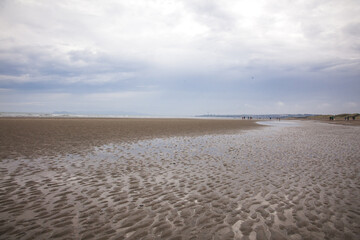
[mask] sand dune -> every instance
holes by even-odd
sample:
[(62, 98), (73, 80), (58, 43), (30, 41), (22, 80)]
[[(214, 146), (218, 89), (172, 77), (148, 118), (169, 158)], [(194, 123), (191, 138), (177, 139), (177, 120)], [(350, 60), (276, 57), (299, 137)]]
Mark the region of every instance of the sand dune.
[(298, 124), (253, 129), (224, 135), (216, 134), (151, 138), (132, 142), (123, 141), (96, 146), (79, 153), (70, 153), (61, 148), (62, 154), (43, 156), (39, 155), (35, 158), (17, 157), (3, 159), (0, 171), (0, 239), (7, 239), (360, 239), (360, 177), (359, 173), (360, 133), (359, 127), (337, 126), (313, 122), (303, 122)]

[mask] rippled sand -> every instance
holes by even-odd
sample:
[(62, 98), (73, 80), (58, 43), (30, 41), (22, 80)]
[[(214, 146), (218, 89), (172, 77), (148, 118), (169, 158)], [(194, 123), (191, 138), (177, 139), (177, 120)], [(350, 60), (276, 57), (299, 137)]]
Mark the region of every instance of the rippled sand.
[(39, 157), (35, 159), (18, 158), (2, 160), (0, 171), (0, 239), (7, 239), (292, 239), (360, 239), (360, 128), (312, 122), (273, 123), (272, 126), (232, 134), (161, 138), (105, 145), (79, 154), (69, 154), (65, 156)]

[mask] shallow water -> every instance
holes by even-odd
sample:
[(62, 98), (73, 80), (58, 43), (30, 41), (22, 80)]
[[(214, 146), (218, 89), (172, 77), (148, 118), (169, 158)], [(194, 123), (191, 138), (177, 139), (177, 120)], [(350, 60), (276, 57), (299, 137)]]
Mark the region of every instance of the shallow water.
[(299, 126), (301, 123), (302, 122), (298, 121), (293, 120), (295, 121), (281, 120), (282, 121), (276, 120), (272, 120), (274, 121), (261, 121), (257, 122), (258, 124), (263, 125), (269, 126), (286, 127), (295, 126)]
[(0, 239), (59, 238), (90, 239), (271, 239), (360, 239), (360, 128), (312, 122), (272, 121), (262, 123), (270, 127), (226, 135), (211, 135), (195, 137), (183, 137), (161, 138), (130, 143), (104, 145), (82, 154), (47, 157), (36, 159), (11, 159), (2, 162), (0, 184)]

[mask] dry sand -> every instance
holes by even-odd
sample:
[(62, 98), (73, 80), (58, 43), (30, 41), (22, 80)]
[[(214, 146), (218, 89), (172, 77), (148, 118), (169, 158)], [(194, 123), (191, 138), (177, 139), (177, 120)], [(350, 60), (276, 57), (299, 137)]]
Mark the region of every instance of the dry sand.
[[(65, 153), (58, 155), (42, 155), (36, 151), (36, 157), (21, 157), (18, 153), (2, 160), (0, 172), (0, 239), (360, 239), (360, 127), (332, 125), (315, 122), (271, 122), (274, 126), (242, 131), (232, 130), (233, 134), (215, 134), (184, 136), (179, 131), (172, 137), (147, 138), (137, 141), (120, 141), (115, 137), (104, 145), (96, 147), (96, 139), (85, 145), (87, 150), (79, 153)], [(77, 129), (82, 137), (88, 136), (77, 127), (72, 130)], [(49, 131), (50, 136), (59, 133)], [(28, 147), (35, 146), (26, 141)], [(53, 151), (43, 151), (48, 154)]]

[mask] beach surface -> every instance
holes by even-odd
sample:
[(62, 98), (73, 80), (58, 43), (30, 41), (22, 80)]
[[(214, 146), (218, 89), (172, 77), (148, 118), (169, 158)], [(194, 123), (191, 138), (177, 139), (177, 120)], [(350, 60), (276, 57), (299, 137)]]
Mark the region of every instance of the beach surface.
[(155, 123), (140, 125), (129, 119), (127, 124), (114, 120), (58, 119), (1, 119), (1, 134), (2, 159), (0, 173), (0, 239), (360, 239), (360, 128), (355, 126), (332, 125), (319, 122), (301, 121), (262, 122), (263, 127), (256, 127), (255, 122), (236, 120), (212, 120), (156, 119)]
[(346, 125), (355, 126), (360, 126), (360, 120), (358, 119), (356, 120), (336, 120), (332, 121), (326, 120), (319, 120), (325, 123), (334, 124)]
[(230, 133), (237, 130), (244, 130), (259, 127), (255, 121), (245, 121), (229, 119), (194, 119), (190, 118), (186, 119), (142, 118), (38, 118), (0, 118), (0, 159), (21, 156), (29, 157), (44, 156), (52, 156), (67, 153), (82, 153), (92, 147), (99, 146), (109, 143), (124, 142), (130, 142), (158, 137), (181, 136), (193, 136), (207, 134), (211, 134)]

